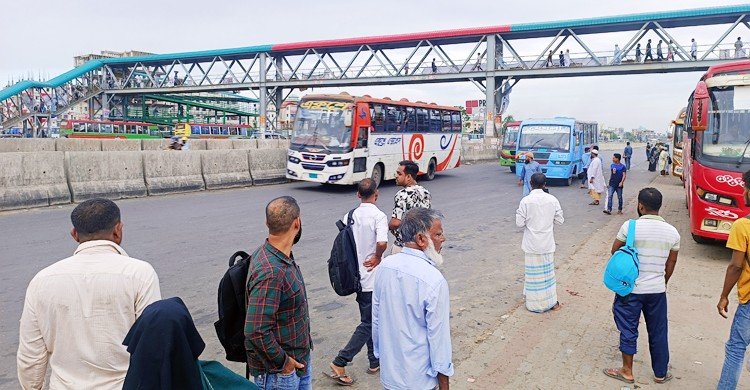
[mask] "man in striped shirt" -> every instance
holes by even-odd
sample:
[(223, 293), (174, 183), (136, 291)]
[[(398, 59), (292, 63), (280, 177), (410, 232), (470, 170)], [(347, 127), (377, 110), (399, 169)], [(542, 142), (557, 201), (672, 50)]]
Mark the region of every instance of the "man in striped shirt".
[[(654, 188), (644, 188), (638, 194), (638, 213), (640, 218), (636, 220), (634, 245), (639, 255), (639, 274), (632, 293), (624, 297), (615, 296), (613, 307), (614, 321), (620, 333), (620, 350), (622, 354), (622, 367), (604, 369), (604, 375), (629, 383), (634, 383), (633, 358), (636, 352), (639, 319), (643, 311), (649, 340), (649, 347), (655, 383), (663, 383), (672, 379), (672, 374), (667, 372), (669, 359), (666, 286), (672, 275), (676, 264), (680, 242), (680, 236), (677, 230), (658, 215), (662, 204), (662, 194)], [(621, 226), (613, 245), (612, 254), (624, 245), (627, 239), (629, 220)]]

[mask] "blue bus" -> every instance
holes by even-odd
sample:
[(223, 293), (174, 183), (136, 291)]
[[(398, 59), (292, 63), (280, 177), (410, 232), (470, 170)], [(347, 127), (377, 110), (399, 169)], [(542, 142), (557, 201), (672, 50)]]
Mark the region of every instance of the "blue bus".
[(524, 163), (523, 158), (524, 153), (529, 151), (533, 152), (535, 160), (542, 166), (542, 170), (549, 179), (556, 179), (564, 181), (566, 185), (570, 185), (583, 170), (582, 163), (582, 157), (585, 147), (598, 143), (598, 124), (594, 122), (588, 122), (578, 121), (573, 118), (557, 117), (550, 119), (531, 119), (522, 121), (516, 144), (516, 171), (520, 172)]

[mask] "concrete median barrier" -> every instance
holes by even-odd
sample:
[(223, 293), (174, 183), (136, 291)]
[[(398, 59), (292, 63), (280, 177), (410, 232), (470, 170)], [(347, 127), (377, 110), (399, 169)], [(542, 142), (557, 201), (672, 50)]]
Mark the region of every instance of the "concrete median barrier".
[(5, 210), (71, 203), (71, 196), (66, 179), (64, 165), (64, 152), (39, 152), (35, 153), (9, 152), (0, 154), (0, 178), (0, 210)]
[(189, 150), (193, 151), (194, 150), (207, 150), (207, 140), (201, 139), (190, 139), (188, 142)]
[(244, 150), (257, 149), (258, 147), (257, 140), (255, 139), (235, 139), (233, 140), (232, 141), (232, 147), (233, 149)]
[(250, 171), (253, 181), (253, 185), (269, 184), (286, 182), (287, 151), (282, 149), (258, 149), (258, 150), (248, 150)]
[(257, 139), (258, 147), (260, 149), (275, 149), (279, 148), (279, 140), (277, 139)]
[(147, 151), (159, 150), (163, 150), (168, 147), (170, 143), (169, 139), (143, 139), (141, 145), (142, 150)]
[(102, 151), (140, 151), (142, 146), (141, 145), (142, 140), (138, 139), (114, 139), (110, 140), (101, 140), (101, 147)]
[(102, 151), (102, 139), (72, 138), (57, 138), (56, 141), (56, 150), (64, 152), (77, 151)]
[(147, 190), (149, 195), (155, 195), (184, 192), (199, 191), (205, 188), (201, 167), (201, 152), (159, 151), (142, 151), (143, 161), (143, 167)]
[(0, 139), (0, 153), (11, 152), (29, 152), (56, 151), (55, 139), (49, 138), (21, 138), (15, 139), (10, 138), (6, 139)]
[(228, 139), (205, 139), (206, 145), (206, 150), (222, 150), (233, 149), (232, 140)]
[(201, 153), (201, 165), (205, 184), (207, 189), (214, 189), (238, 187), (248, 186), (252, 186), (252, 178), (250, 174), (248, 154), (248, 150), (209, 150)]
[(107, 153), (95, 152), (65, 152), (65, 163), (68, 179), (74, 202), (79, 202), (89, 199), (99, 197), (114, 199), (142, 197), (147, 195), (142, 162), (141, 151), (112, 151)]

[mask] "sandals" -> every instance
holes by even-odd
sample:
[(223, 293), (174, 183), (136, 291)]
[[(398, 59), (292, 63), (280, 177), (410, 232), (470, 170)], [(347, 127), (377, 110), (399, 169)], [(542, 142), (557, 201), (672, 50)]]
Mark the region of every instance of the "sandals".
[(594, 201), (590, 203), (588, 204), (590, 205), (598, 205), (600, 204), (599, 201)]
[(332, 380), (337, 384), (341, 386), (351, 386), (357, 383), (355, 379), (346, 374), (338, 375), (331, 366), (331, 371), (327, 372), (323, 371), (323, 375)]
[(654, 378), (654, 382), (658, 384), (663, 384), (673, 379), (673, 375), (671, 373), (667, 373), (665, 377), (662, 379), (660, 379)]
[[(634, 379), (628, 379), (624, 377), (620, 371), (620, 369), (603, 369), (603, 374), (611, 378), (616, 379), (629, 384), (633, 384), (635, 382)], [(616, 372), (616, 374), (613, 374), (609, 372), (612, 371)]]
[(366, 371), (367, 374), (372, 375), (376, 375), (379, 373), (380, 369), (379, 365), (378, 367), (372, 368), (368, 368)]

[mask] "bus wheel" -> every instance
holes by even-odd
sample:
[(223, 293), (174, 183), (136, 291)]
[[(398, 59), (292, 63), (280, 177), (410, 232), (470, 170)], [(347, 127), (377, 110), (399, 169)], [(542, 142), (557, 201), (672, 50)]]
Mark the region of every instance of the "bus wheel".
[(378, 165), (377, 163), (373, 169), (373, 171), (371, 177), (374, 182), (375, 182), (377, 188), (381, 185), (383, 177), (383, 168), (382, 164), (378, 163)]
[(436, 161), (433, 157), (433, 159), (431, 159), (428, 165), (427, 173), (425, 175), (425, 180), (430, 181), (434, 179), (436, 171)]
[(699, 244), (710, 244), (715, 242), (714, 240), (709, 238), (700, 236), (693, 234), (692, 233), (692, 237), (695, 242)]
[(514, 164), (510, 166), (510, 170), (512, 173), (516, 173), (516, 169), (515, 162)]

